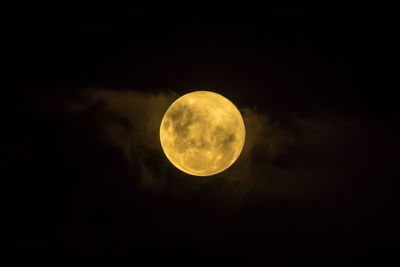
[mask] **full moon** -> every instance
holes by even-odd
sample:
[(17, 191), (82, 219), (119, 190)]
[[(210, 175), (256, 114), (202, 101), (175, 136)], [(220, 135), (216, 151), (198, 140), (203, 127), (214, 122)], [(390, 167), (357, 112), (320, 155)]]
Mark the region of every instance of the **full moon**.
[(245, 140), (245, 126), (241, 114), (234, 104), (226, 98), (219, 94), (208, 91), (195, 91), (182, 96), (172, 103), (166, 112), (161, 122), (160, 131), (160, 139), (163, 150), (166, 156), (173, 165), (182, 171), (189, 174), (199, 176), (210, 176), (222, 172), (231, 166), (238, 158), (243, 148)]

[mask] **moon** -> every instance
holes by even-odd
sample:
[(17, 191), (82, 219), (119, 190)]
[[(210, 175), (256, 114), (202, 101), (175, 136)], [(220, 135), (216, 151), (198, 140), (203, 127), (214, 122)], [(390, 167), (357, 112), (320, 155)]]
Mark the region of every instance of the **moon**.
[(246, 130), (243, 119), (239, 111), (233, 103), (221, 95), (210, 91), (196, 91), (184, 95), (173, 102), (167, 110), (162, 119), (160, 129), (160, 139), (162, 148), (166, 156), (171, 163), (180, 170), (186, 173), (197, 176), (209, 176), (214, 175), (223, 171), (230, 167), (238, 158), (244, 146)]

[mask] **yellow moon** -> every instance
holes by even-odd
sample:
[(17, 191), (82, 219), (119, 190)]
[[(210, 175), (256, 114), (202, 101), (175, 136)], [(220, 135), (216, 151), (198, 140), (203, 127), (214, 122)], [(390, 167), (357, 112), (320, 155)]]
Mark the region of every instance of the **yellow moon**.
[(234, 104), (226, 98), (219, 94), (208, 91), (195, 91), (182, 96), (172, 103), (166, 112), (161, 122), (160, 131), (160, 139), (163, 150), (166, 156), (172, 164), (182, 171), (189, 174), (199, 176), (209, 176), (222, 172), (231, 166), (238, 158), (243, 148), (245, 140), (245, 126), (241, 114)]

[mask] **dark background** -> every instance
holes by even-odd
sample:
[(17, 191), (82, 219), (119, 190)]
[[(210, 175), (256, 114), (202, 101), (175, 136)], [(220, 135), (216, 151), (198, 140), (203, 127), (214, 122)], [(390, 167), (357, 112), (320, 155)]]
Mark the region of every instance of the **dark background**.
[[(17, 260), (47, 259), (57, 262), (82, 260), (124, 260), (152, 263), (172, 261), (187, 263), (251, 264), (291, 262), (344, 263), (348, 262), (391, 261), (398, 247), (395, 241), (398, 230), (393, 218), (396, 212), (397, 168), (395, 163), (397, 150), (397, 99), (394, 92), (397, 87), (398, 43), (394, 8), (389, 6), (307, 7), (263, 7), (233, 12), (225, 10), (226, 19), (216, 11), (211, 14), (193, 9), (173, 13), (140, 9), (133, 7), (108, 8), (99, 13), (86, 9), (30, 7), (11, 8), (3, 20), (3, 64), (6, 68), (3, 100), (4, 164), (2, 194), (5, 254)], [(324, 112), (359, 118), (386, 133), (388, 150), (373, 157), (370, 173), (352, 180), (353, 192), (345, 196), (337, 194), (329, 208), (322, 205), (293, 208), (289, 199), (276, 201), (263, 197), (249, 196), (236, 215), (221, 219), (211, 207), (216, 204), (203, 194), (220, 188), (213, 184), (203, 187), (195, 194), (174, 196), (172, 192), (155, 194), (143, 192), (137, 185), (141, 174), (138, 165), (129, 170), (127, 161), (120, 153), (92, 138), (95, 131), (88, 120), (72, 125), (58, 118), (45, 108), (47, 102), (34, 103), (37, 96), (49, 94), (73, 95), (83, 88), (108, 88), (112, 90), (132, 90), (148, 93), (173, 90), (179, 95), (194, 90), (216, 90), (240, 106), (255, 107), (268, 113), (272, 118), (284, 120), (291, 114), (305, 117)], [(185, 176), (173, 172), (169, 182), (171, 187)], [(370, 140), (374, 140), (374, 132), (366, 132)]]

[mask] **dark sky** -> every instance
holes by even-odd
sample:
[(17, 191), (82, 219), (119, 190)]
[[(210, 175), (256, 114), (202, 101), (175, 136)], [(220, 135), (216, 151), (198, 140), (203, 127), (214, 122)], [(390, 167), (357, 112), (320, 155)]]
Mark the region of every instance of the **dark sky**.
[[(398, 65), (398, 47), (394, 7), (319, 7), (263, 8), (226, 14), (228, 18), (192, 10), (176, 14), (126, 7), (110, 8), (98, 13), (66, 8), (55, 8), (49, 13), (43, 7), (10, 8), (3, 33), (5, 77), (2, 108), (4, 143), (2, 210), (5, 255), (18, 260), (62, 262), (124, 260), (135, 263), (162, 264), (169, 262), (185, 264), (252, 265), (278, 263), (314, 263), (335, 264), (393, 260), (398, 247), (396, 243), (398, 228), (394, 221), (397, 209), (398, 147), (397, 99), (394, 92), (399, 86), (395, 71)], [(196, 177), (184, 174), (171, 165), (162, 152), (158, 137), (159, 124), (166, 109), (179, 95), (196, 90), (215, 91), (230, 99), (242, 112), (247, 132), (245, 147), (237, 162), (227, 171), (211, 177)], [(210, 17), (221, 17), (217, 23)]]

